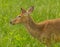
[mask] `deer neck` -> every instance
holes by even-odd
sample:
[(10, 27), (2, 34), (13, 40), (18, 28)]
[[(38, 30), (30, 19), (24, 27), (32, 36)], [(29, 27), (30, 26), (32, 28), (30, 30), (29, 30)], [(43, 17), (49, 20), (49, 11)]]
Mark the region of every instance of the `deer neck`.
[(25, 24), (24, 24), (28, 31), (28, 33), (29, 31), (31, 35), (35, 37), (39, 37), (40, 33), (41, 33), (41, 29), (40, 25), (36, 24), (32, 19), (30, 16), (29, 19), (26, 23), (25, 21)]
[(29, 21), (24, 22), (26, 23), (24, 24), (28, 31), (29, 29), (29, 31), (37, 29), (37, 25), (30, 16), (28, 20)]

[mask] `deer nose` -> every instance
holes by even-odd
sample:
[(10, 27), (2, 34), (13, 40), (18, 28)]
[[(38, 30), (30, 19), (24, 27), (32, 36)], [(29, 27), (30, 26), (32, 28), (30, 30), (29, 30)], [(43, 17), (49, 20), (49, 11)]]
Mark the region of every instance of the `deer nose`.
[(11, 21), (10, 22), (10, 23), (10, 24), (14, 25), (16, 24)]
[(12, 24), (12, 21), (10, 21), (10, 24)]

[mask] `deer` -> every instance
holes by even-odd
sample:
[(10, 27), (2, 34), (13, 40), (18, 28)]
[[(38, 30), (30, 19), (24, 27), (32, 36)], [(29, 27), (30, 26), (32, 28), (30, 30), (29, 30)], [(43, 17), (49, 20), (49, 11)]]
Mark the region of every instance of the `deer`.
[(46, 47), (51, 47), (52, 43), (56, 43), (60, 42), (60, 18), (53, 19), (47, 20), (41, 21), (43, 22), (36, 23), (30, 15), (33, 11), (34, 10), (34, 6), (32, 6), (26, 11), (25, 9), (21, 8), (21, 13), (15, 18), (10, 21), (10, 23), (13, 25), (22, 23), (20, 24), (23, 24), (26, 28), (27, 30), (31, 35), (42, 43), (46, 45)]

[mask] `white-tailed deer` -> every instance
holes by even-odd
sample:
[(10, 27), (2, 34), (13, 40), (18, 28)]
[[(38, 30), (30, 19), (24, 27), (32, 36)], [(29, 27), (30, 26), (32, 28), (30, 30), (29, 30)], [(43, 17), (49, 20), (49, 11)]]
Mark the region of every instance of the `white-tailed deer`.
[(30, 13), (33, 12), (34, 8), (33, 6), (31, 7), (26, 11), (25, 9), (21, 8), (21, 14), (20, 14), (14, 19), (9, 23), (14, 24), (23, 23), (25, 27), (26, 27), (28, 31), (32, 36), (36, 38), (41, 42), (47, 45), (47, 47), (52, 47), (50, 46), (54, 41), (54, 43), (57, 42), (55, 43), (60, 42), (60, 19), (56, 19), (44, 21), (39, 23), (35, 23), (32, 18), (31, 19)]

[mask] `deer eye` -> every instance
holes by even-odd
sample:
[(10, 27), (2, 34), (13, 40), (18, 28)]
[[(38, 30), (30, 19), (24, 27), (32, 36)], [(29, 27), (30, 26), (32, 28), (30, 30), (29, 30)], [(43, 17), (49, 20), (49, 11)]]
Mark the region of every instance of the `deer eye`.
[(20, 17), (22, 16), (18, 16), (16, 17)]
[(20, 17), (22, 16), (17, 16)]

